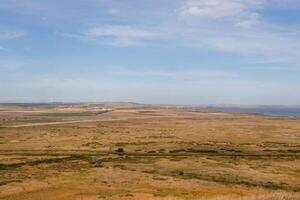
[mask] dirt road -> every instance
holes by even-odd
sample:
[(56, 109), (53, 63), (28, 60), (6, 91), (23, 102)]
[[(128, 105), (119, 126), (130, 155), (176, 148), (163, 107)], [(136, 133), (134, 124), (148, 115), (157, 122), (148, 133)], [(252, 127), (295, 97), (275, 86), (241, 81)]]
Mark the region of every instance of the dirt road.
[(145, 119), (156, 118), (160, 118), (169, 117), (167, 116), (152, 116), (148, 117), (128, 117), (124, 118), (106, 119), (102, 119), (84, 120), (64, 121), (56, 122), (42, 122), (36, 123), (18, 124), (14, 125), (0, 126), (0, 128), (16, 128), (27, 127), (42, 126), (55, 125), (68, 124), (79, 123), (94, 122), (98, 122), (115, 121), (120, 121), (132, 119)]

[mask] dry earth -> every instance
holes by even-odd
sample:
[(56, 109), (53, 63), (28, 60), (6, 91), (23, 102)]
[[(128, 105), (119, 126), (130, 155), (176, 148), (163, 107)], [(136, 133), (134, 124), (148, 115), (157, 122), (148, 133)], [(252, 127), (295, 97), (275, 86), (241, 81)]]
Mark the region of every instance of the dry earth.
[(77, 105), (33, 106), (29, 107), (11, 106), (0, 107), (0, 199), (11, 200), (54, 200), (139, 199), (163, 199), (178, 200), (185, 199), (240, 200), (298, 200), (300, 189), (300, 118), (274, 117), (255, 115), (202, 112), (197, 109), (179, 108), (164, 108), (127, 105), (108, 105), (114, 110), (102, 110), (94, 105), (79, 104)]

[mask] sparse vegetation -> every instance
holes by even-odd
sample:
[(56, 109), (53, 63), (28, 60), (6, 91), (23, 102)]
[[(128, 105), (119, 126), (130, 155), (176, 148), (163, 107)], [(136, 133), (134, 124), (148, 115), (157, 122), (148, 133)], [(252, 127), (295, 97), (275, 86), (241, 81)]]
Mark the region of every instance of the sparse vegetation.
[[(300, 126), (299, 119), (269, 117), (256, 115), (214, 115), (209, 113), (189, 112), (183, 109), (144, 108), (141, 113), (139, 109), (130, 108), (115, 109), (105, 115), (72, 115), (72, 118), (95, 119), (96, 121), (79, 123), (39, 126), (30, 126), (22, 128), (0, 128), (0, 199), (9, 200), (37, 200), (50, 198), (54, 196), (59, 200), (67, 200), (80, 199), (82, 194), (82, 199), (137, 199), (156, 200), (173, 199), (184, 200), (188, 199), (211, 200), (299, 200), (300, 186)], [(70, 119), (71, 115), (42, 116), (39, 114), (54, 113), (66, 113), (63, 108), (59, 109), (54, 107), (40, 113), (0, 113), (0, 121), (5, 124), (24, 123), (33, 123), (48, 120), (65, 120)], [(73, 113), (82, 113), (88, 112), (75, 107)]]
[(67, 117), (82, 116), (90, 116), (95, 115), (100, 113), (92, 112), (54, 112), (52, 113), (41, 113), (40, 116), (55, 117)]

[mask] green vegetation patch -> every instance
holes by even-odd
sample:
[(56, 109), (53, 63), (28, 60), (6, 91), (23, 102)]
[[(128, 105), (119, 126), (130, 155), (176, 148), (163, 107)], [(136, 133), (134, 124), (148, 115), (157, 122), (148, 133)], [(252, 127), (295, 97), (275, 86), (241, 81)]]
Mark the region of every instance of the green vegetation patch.
[(67, 117), (82, 116), (90, 116), (100, 114), (100, 113), (91, 112), (85, 111), (87, 112), (64, 112), (48, 113), (41, 113), (40, 116), (55, 117)]
[(45, 164), (58, 163), (63, 161), (78, 160), (82, 160), (87, 159), (86, 156), (76, 155), (72, 155), (74, 156), (60, 157), (54, 158), (50, 158), (35, 160), (25, 162), (21, 163), (3, 164), (0, 163), (0, 170), (6, 170), (19, 168), (27, 165), (29, 166), (33, 166), (41, 164)]

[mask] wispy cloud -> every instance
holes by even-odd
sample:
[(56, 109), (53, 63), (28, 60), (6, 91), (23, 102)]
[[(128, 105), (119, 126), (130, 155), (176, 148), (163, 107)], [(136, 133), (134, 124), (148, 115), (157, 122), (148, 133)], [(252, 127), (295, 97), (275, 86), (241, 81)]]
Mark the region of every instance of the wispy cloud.
[[(8, 60), (0, 60), (0, 69), (13, 70), (19, 69), (32, 65), (32, 64), (33, 63), (24, 61)], [(4, 50), (6, 50), (5, 47)], [(1, 51), (1, 47), (0, 49)]]
[[(0, 11), (4, 12), (0, 32), (0, 46), (1, 56), (7, 56), (6, 60), (0, 60), (0, 100), (21, 100), (26, 99), (51, 100), (125, 100), (174, 103), (193, 103), (221, 101), (216, 103), (282, 102), (289, 103), (299, 102), (300, 94), (295, 92), (299, 87), (298, 71), (289, 69), (299, 69), (300, 57), (299, 20), (294, 18), (299, 16), (295, 10), (300, 8), (299, 0), (153, 0), (149, 1), (111, 0), (80, 0), (76, 1), (64, 0), (28, 0), (24, 1), (12, 0), (2, 0)], [(18, 27), (25, 27), (21, 30), (30, 30), (30, 40), (14, 40), (25, 35)], [(76, 39), (78, 43), (66, 38), (60, 38), (61, 35)], [(6, 48), (15, 50), (5, 53)], [(24, 46), (29, 47), (31, 51), (24, 50)], [(113, 47), (108, 49), (102, 46)], [(82, 40), (88, 44), (82, 44)]]
[(0, 40), (7, 40), (12, 39), (19, 38), (25, 35), (25, 33), (23, 32), (11, 32), (5, 31), (7, 32), (1, 31), (0, 32)]
[(143, 25), (131, 23), (135, 19), (125, 19), (130, 22), (125, 25), (117, 20), (110, 24), (96, 26), (94, 25), (89, 28), (78, 33), (68, 34), (68, 36), (87, 41), (97, 44), (118, 47), (144, 47), (150, 45), (173, 45), (180, 46), (184, 48), (195, 48), (220, 52), (256, 56), (260, 59), (273, 60), (278, 57), (290, 64), (295, 65), (300, 62), (299, 57), (300, 40), (297, 34), (297, 28), (293, 29), (294, 33), (287, 27), (277, 26), (271, 22), (264, 20), (260, 13), (266, 8), (270, 6), (271, 2), (267, 0), (185, 0), (179, 2), (172, 12), (169, 10), (164, 11), (171, 13), (172, 17), (168, 18), (164, 18), (163, 22), (156, 21), (150, 25), (146, 24)]
[[(280, 57), (283, 62), (283, 60), (294, 65), (300, 62), (298, 50), (300, 46), (300, 40), (297, 34), (292, 33), (292, 31), (299, 32), (299, 27), (277, 26), (270, 20), (266, 20), (263, 14), (264, 10), (274, 7), (283, 9), (294, 9), (300, 7), (298, 2), (294, 0), (284, 0), (286, 1), (272, 0), (178, 0), (164, 0), (164, 2), (171, 3), (170, 6), (161, 5), (158, 0), (145, 3), (124, 3), (113, 1), (109, 3), (105, 1), (101, 1), (101, 7), (97, 1), (89, 1), (90, 5), (97, 8), (104, 7), (102, 14), (89, 21), (78, 31), (68, 34), (62, 35), (82, 40), (95, 44), (117, 47), (141, 47), (166, 45), (187, 48), (195, 48), (219, 52), (231, 53), (239, 55), (256, 55), (260, 59), (264, 58), (270, 60)], [(24, 32), (0, 32), (0, 40), (3, 39), (15, 38), (23, 36)], [(29, 4), (19, 5), (32, 11), (40, 8), (41, 4), (35, 0), (31, 0)], [(60, 6), (55, 6), (50, 2), (42, 6), (43, 10), (47, 8), (51, 9), (65, 5), (68, 1), (61, 1)], [(86, 4), (83, 2), (73, 4), (68, 10), (68, 17), (72, 14), (71, 9), (78, 9)], [(149, 9), (142, 13), (138, 11), (145, 9), (146, 5), (152, 8), (157, 8), (157, 10)], [(107, 11), (113, 11), (114, 16), (107, 16)], [(139, 23), (140, 15), (145, 19), (144, 23)], [(34, 9), (28, 9), (33, 6), (38, 7)], [(87, 6), (85, 9), (92, 9)], [(102, 19), (105, 23), (101, 24)]]
[(232, 53), (239, 55), (245, 55), (258, 56), (260, 60), (263, 56), (267, 60), (274, 60), (274, 58), (279, 58), (295, 65), (300, 62), (300, 55), (297, 50), (300, 48), (300, 41), (298, 35), (299, 29), (295, 28), (291, 29), (287, 26), (278, 26), (269, 21), (264, 20), (260, 13), (266, 8), (272, 7), (272, 2), (267, 0), (185, 0), (177, 11), (180, 21), (177, 27), (172, 29), (180, 39), (179, 41), (186, 47), (215, 50), (213, 51)]
[(208, 69), (206, 69), (202, 67), (195, 67), (195, 69), (176, 70), (168, 69), (157, 69), (149, 67), (149, 68), (130, 69), (126, 68), (113, 68), (113, 70), (108, 70), (106, 73), (111, 75), (118, 76), (132, 77), (136, 78), (151, 79), (162, 79), (171, 81), (196, 81), (206, 79), (228, 79), (237, 78), (238, 76), (239, 75), (229, 72), (227, 72), (223, 70), (215, 70), (207, 68)]
[[(300, 41), (295, 34), (292, 34), (284, 32), (273, 32), (270, 30), (251, 30), (251, 31), (224, 29), (213, 28), (209, 28), (205, 31), (197, 29), (191, 29), (184, 32), (180, 32), (179, 34), (182, 34), (187, 45), (196, 48), (206, 48), (213, 49), (218, 51), (235, 53), (247, 55), (248, 54), (258, 55), (278, 58), (279, 54), (282, 59), (284, 57), (289, 58), (294, 57), (299, 54), (297, 50), (300, 46)], [(189, 30), (191, 34), (187, 34)]]
[(129, 26), (119, 25), (108, 25), (104, 26), (100, 26), (91, 28), (85, 32), (82, 36), (87, 38), (90, 39), (95, 40), (101, 43), (113, 46), (124, 47), (129, 47), (138, 46), (143, 44), (148, 40), (150, 40), (159, 36), (159, 33), (155, 31), (143, 28)]
[(88, 36), (93, 37), (111, 36), (118, 37), (141, 38), (152, 38), (152, 37), (157, 35), (158, 34), (151, 31), (127, 26), (117, 26), (109, 25), (111, 26), (106, 26), (93, 28), (88, 31), (87, 34)]
[(236, 26), (245, 27), (249, 27), (259, 22), (258, 17), (259, 19), (259, 14), (253, 10), (257, 8), (263, 4), (263, 0), (186, 0), (183, 4), (179, 10), (180, 17), (197, 17), (198, 19), (209, 20), (223, 20), (221, 21), (227, 20), (233, 22)]

